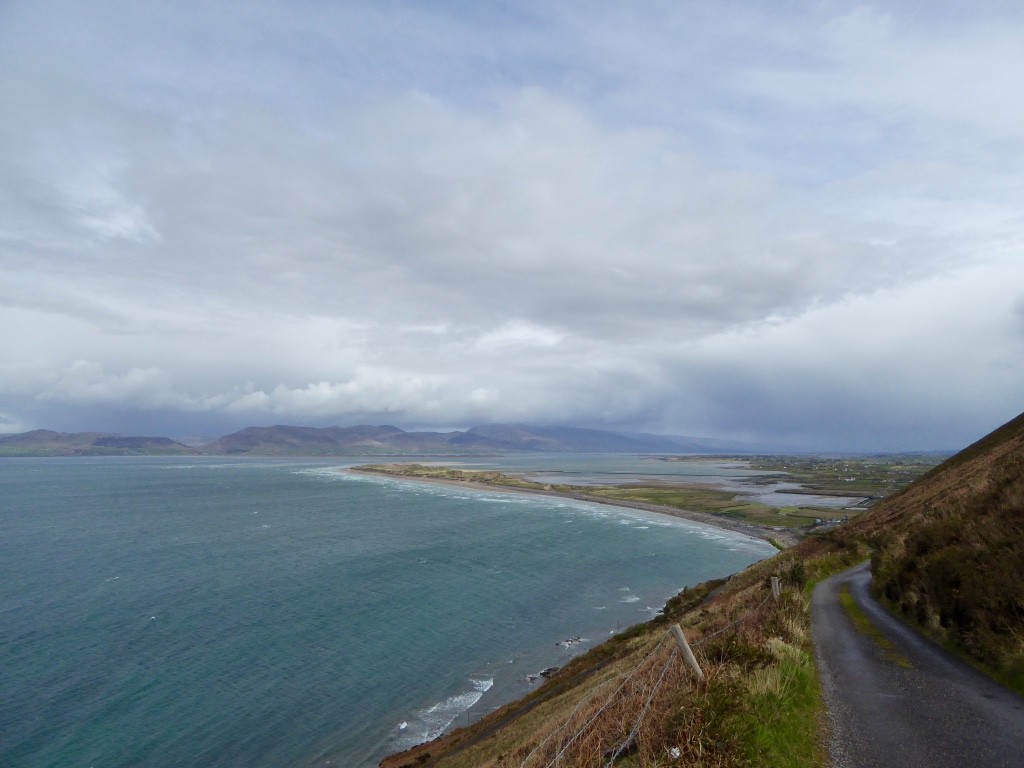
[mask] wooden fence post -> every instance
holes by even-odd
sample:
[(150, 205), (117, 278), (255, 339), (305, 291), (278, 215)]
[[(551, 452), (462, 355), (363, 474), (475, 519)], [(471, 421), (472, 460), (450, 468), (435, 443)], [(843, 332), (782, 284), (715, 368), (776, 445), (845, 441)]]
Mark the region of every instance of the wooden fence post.
[(771, 576), (771, 582), (772, 594), (774, 599), (777, 600), (779, 599), (781, 593), (780, 580), (778, 576)]
[(705, 678), (703, 673), (679, 625), (677, 623), (671, 627), (671, 632), (682, 653), (684, 660), (695, 678), (699, 682), (703, 682)]

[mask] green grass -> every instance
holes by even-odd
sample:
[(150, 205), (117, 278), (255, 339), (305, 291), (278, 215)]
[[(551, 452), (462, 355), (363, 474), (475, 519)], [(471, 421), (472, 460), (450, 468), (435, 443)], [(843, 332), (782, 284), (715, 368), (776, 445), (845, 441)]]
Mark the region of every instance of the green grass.
[(736, 505), (736, 493), (697, 488), (681, 487), (638, 486), (622, 486), (613, 488), (593, 488), (588, 491), (591, 495), (600, 496), (612, 499), (626, 500), (680, 508), (695, 511), (718, 513), (734, 510), (746, 505)]
[[(491, 470), (462, 470), (439, 466), (400, 463), (398, 464), (364, 465), (352, 468), (358, 471), (429, 480), (440, 480), (452, 482), (470, 482), (493, 486), (531, 490), (546, 490), (549, 486)], [(554, 490), (566, 490), (565, 486), (550, 487)]]
[(587, 494), (609, 499), (629, 501), (677, 508), (682, 510), (722, 515), (756, 525), (791, 528), (805, 527), (813, 523), (816, 518), (824, 519), (844, 515), (844, 511), (796, 507), (788, 507), (780, 509), (759, 503), (737, 501), (737, 494), (733, 492), (687, 487), (622, 486), (624, 487), (586, 489)]
[[(536, 743), (557, 724), (565, 723), (588, 693), (604, 690), (589, 706), (596, 710), (628, 671), (634, 668), (671, 624), (679, 623), (692, 641), (746, 615), (750, 618), (695, 648), (707, 679), (705, 685), (693, 686), (680, 663), (671, 665), (668, 681), (644, 719), (639, 749), (615, 762), (616, 768), (664, 768), (671, 765), (700, 765), (712, 768), (809, 768), (825, 764), (820, 722), (824, 709), (813, 658), (809, 624), (810, 587), (815, 581), (865, 559), (868, 553), (860, 542), (848, 542), (838, 534), (807, 542), (805, 554), (789, 553), (764, 561), (724, 581), (709, 582), (687, 590), (667, 603), (664, 615), (625, 631), (574, 660), (530, 696), (451, 736), (449, 743), (435, 743), (392, 764), (413, 768), (518, 768)], [(605, 726), (613, 733), (645, 706), (646, 687), (641, 686)], [(604, 765), (601, 748), (588, 754), (581, 743), (577, 755), (563, 759), (563, 765)], [(771, 574), (781, 576), (784, 592), (779, 600), (763, 603)], [(582, 724), (590, 717), (589, 711), (576, 715)], [(530, 762), (531, 768), (545, 764), (546, 758)], [(681, 750), (681, 759), (672, 759), (672, 749)], [(649, 671), (651, 684), (658, 664)]]
[[(1024, 631), (1020, 630), (1024, 607), (1024, 466), (1019, 461), (986, 486), (958, 476), (950, 487), (930, 488), (904, 529), (886, 506), (860, 524), (818, 531), (797, 546), (736, 574), (724, 585), (705, 584), (670, 601), (664, 616), (633, 628), (571, 663), (530, 698), (534, 708), (516, 712), (517, 703), (484, 718), (478, 725), (392, 763), (410, 768), (425, 764), (439, 768), (516, 768), (545, 734), (571, 716), (579, 702), (603, 680), (611, 687), (639, 663), (668, 623), (680, 623), (688, 637), (709, 638), (695, 648), (707, 681), (697, 687), (673, 670), (644, 719), (636, 751), (615, 762), (619, 768), (664, 768), (670, 765), (701, 765), (707, 768), (792, 768), (825, 765), (827, 757), (820, 728), (824, 708), (813, 659), (808, 612), (812, 588), (822, 579), (866, 559), (875, 546), (876, 579), (898, 612), (945, 636), (970, 644), (1004, 670), (1003, 678), (1024, 682)], [(565, 489), (577, 493), (732, 517), (764, 525), (798, 525), (845, 512), (792, 507), (780, 510), (737, 500), (733, 493), (703, 488), (635, 485), (618, 487)], [(849, 460), (804, 459), (789, 479), (816, 481), (816, 489), (839, 495), (885, 495), (926, 470), (931, 460), (863, 459), (858, 480)], [(621, 738), (621, 724), (645, 707), (644, 685), (627, 691), (620, 711), (607, 712), (590, 733), (601, 735), (588, 754), (582, 741), (575, 747), (578, 759), (563, 758), (564, 765), (604, 765), (604, 745)], [(847, 586), (838, 597), (848, 620), (895, 664), (911, 666), (858, 606)], [(771, 574), (783, 578), (783, 598), (762, 604)], [(941, 600), (949, 595), (972, 597), (969, 605)], [(794, 470), (789, 458), (777, 460), (782, 471)], [(971, 634), (957, 621), (971, 619)], [(590, 710), (575, 715), (581, 722), (590, 718)], [(654, 668), (643, 673), (653, 682)]]
[(780, 657), (775, 665), (756, 670), (741, 684), (747, 689), (741, 699), (743, 706), (732, 710), (726, 717), (723, 732), (736, 746), (743, 759), (750, 765), (783, 768), (807, 768), (820, 765), (820, 749), (818, 735), (818, 717), (821, 710), (820, 690), (811, 653), (779, 641), (771, 645)]
[(768, 618), (759, 631), (765, 634), (773, 661), (760, 668), (745, 671), (738, 681), (726, 689), (715, 707), (719, 721), (718, 737), (733, 747), (745, 765), (778, 768), (809, 768), (826, 764), (819, 726), (824, 707), (809, 636), (809, 603), (814, 586), (822, 580), (864, 560), (868, 553), (860, 542), (853, 542), (809, 558), (781, 558), (773, 564), (761, 563), (756, 569), (770, 569), (782, 577), (784, 593), (775, 618)]
[(878, 646), (889, 661), (907, 669), (912, 669), (913, 665), (906, 657), (902, 655), (877, 627), (873, 624), (854, 599), (847, 583), (839, 592), (839, 603), (857, 631), (870, 639)]
[(850, 456), (845, 457), (797, 456), (753, 457), (750, 461), (751, 467), (772, 472), (785, 473), (786, 479), (801, 483), (807, 490), (827, 495), (862, 496), (875, 499), (889, 495), (905, 487), (943, 461), (946, 455), (909, 455)]
[(442, 466), (413, 464), (360, 465), (356, 470), (419, 479), (477, 483), (497, 487), (537, 491), (551, 491), (597, 497), (611, 501), (626, 501), (719, 515), (755, 525), (784, 528), (801, 528), (813, 524), (816, 519), (831, 519), (846, 514), (843, 510), (794, 507), (777, 508), (759, 503), (737, 501), (737, 493), (700, 488), (673, 486), (648, 486), (584, 487), (565, 485), (548, 485), (490, 470), (462, 470)]

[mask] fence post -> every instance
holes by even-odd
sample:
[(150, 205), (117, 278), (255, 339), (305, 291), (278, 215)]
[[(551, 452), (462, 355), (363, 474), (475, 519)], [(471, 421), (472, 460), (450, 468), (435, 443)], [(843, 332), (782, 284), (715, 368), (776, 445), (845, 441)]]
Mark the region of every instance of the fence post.
[(774, 599), (777, 600), (779, 599), (781, 593), (780, 580), (778, 576), (771, 576), (771, 582), (772, 594)]
[(676, 624), (671, 627), (671, 632), (676, 642), (682, 653), (684, 660), (695, 678), (699, 682), (703, 682), (705, 678), (703, 673), (679, 625)]

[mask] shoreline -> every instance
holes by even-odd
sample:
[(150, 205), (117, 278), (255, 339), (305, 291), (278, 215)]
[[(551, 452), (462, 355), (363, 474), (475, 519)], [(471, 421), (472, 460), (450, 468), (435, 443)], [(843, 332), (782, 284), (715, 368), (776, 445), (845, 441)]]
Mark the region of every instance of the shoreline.
[[(413, 475), (353, 467), (339, 467), (338, 472), (365, 477), (372, 477), (466, 490), (478, 493), (520, 494), (535, 497), (598, 504), (626, 511), (634, 511), (665, 519), (671, 523), (679, 521), (726, 531), (763, 543), (771, 544), (777, 550), (795, 545), (801, 538), (790, 532), (717, 517), (712, 514), (626, 500), (614, 500), (579, 492), (570, 492), (541, 488), (532, 488), (475, 481)], [(513, 711), (522, 713), (531, 709), (544, 698), (536, 698), (539, 688), (519, 690), (509, 695), (509, 691), (498, 692), (498, 703), (488, 711), (473, 712), (475, 703), (460, 714), (438, 734), (420, 743), (400, 748), (383, 756), (378, 765), (382, 767), (402, 764), (403, 757), (436, 742), (451, 738), (452, 734), (467, 728), (475, 728), (481, 722), (510, 707), (519, 707)], [(602, 646), (609, 638), (596, 636), (592, 641), (580, 647), (564, 665), (543, 671), (556, 672), (571, 664), (576, 658)], [(645, 618), (639, 618), (624, 628), (614, 630), (614, 635), (648, 623), (665, 611), (678, 594), (668, 594), (660, 610)], [(537, 669), (538, 683), (542, 685), (547, 676)], [(466, 721), (463, 725), (457, 725), (460, 720)]]
[(709, 513), (686, 510), (680, 508), (618, 499), (613, 500), (581, 492), (566, 492), (553, 489), (537, 489), (478, 482), (467, 480), (457, 480), (392, 473), (356, 467), (338, 468), (341, 472), (367, 476), (386, 478), (485, 492), (496, 492), (566, 499), (646, 512), (666, 516), (737, 533), (771, 544), (781, 551), (800, 542), (802, 537), (790, 530), (773, 528), (729, 519)]

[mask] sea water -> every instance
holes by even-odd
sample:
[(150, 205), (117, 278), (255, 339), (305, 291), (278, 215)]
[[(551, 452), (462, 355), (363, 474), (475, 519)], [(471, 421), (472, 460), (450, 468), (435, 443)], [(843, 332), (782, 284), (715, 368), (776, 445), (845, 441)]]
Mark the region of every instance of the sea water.
[(651, 618), (666, 599), (686, 585), (730, 573), (772, 553), (771, 546), (736, 534), (614, 507), (523, 495), (492, 493), (343, 473), (340, 460), (145, 458), (0, 459), (0, 766), (370, 766), (381, 757), (457, 726), (531, 689), (528, 674), (557, 665), (633, 623)]

